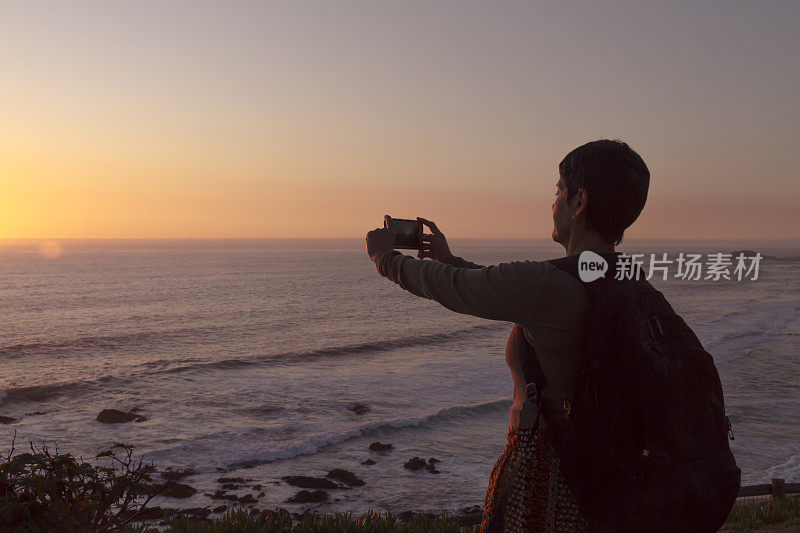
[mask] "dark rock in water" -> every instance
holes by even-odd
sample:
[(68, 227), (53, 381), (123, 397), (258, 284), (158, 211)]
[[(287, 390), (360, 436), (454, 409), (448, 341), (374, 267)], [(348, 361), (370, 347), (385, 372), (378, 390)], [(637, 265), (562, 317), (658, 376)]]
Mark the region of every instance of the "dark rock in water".
[(238, 501), (241, 503), (248, 504), (253, 504), (257, 503), (257, 501), (252, 494), (246, 494), (246, 495), (239, 497)]
[(434, 474), (439, 474), (440, 472), (439, 470), (435, 468), (435, 463), (441, 462), (440, 460), (433, 458), (429, 458), (428, 462), (425, 466), (426, 470)]
[(197, 508), (191, 508), (183, 509), (178, 512), (181, 515), (197, 518), (206, 518), (212, 511), (207, 508), (195, 507)]
[(47, 413), (45, 412), (39, 411), (35, 411), (31, 413), (26, 413), (26, 416), (32, 416), (43, 415)]
[(236, 495), (230, 494), (223, 494), (223, 499), (234, 502), (238, 501), (238, 497)]
[(356, 476), (351, 472), (346, 470), (336, 468), (338, 469), (333, 469), (328, 472), (325, 477), (333, 479), (342, 482), (349, 486), (362, 486), (366, 483), (364, 481)]
[(345, 488), (324, 478), (307, 476), (282, 476), (282, 479), (286, 481), (290, 485), (303, 488), (324, 489), (330, 489)]
[(373, 465), (377, 463), (375, 461), (371, 459), (364, 460), (366, 461), (361, 462), (361, 464), (366, 465)]
[(417, 470), (426, 466), (425, 460), (419, 457), (415, 456), (404, 464), (404, 467), (413, 470)]
[(226, 483), (221, 485), (221, 489), (232, 490), (238, 490), (240, 486), (236, 484), (232, 483)]
[(212, 511), (215, 513), (220, 513), (224, 512), (229, 508), (225, 505), (220, 505), (212, 509)]
[(261, 491), (262, 492), (258, 493), (256, 497), (259, 498), (263, 497), (265, 496), (265, 492)]
[[(169, 508), (162, 508), (158, 506), (154, 507), (148, 507), (139, 513), (134, 520), (155, 520), (164, 518), (165, 514), (171, 514), (177, 511)], [(128, 520), (138, 513), (136, 511), (132, 510), (128, 510), (120, 516), (124, 520)]]
[(466, 507), (461, 510), (461, 513), (465, 514), (469, 514), (480, 513), (483, 511), (483, 508), (478, 505), (474, 505), (470, 507)]
[(397, 515), (398, 519), (402, 521), (407, 521), (412, 519), (416, 516), (420, 516), (428, 518), (429, 520), (433, 520), (438, 517), (433, 513), (423, 513), (411, 511), (407, 510), (402, 512)]
[(125, 423), (133, 421), (143, 417), (134, 413), (121, 411), (114, 409), (103, 409), (96, 417), (96, 421), (103, 423)]
[(194, 471), (193, 469), (177, 470), (172, 470), (168, 467), (165, 471), (161, 472), (161, 476), (166, 479), (172, 480), (176, 480), (193, 475)]
[(262, 489), (262, 485), (258, 484), (252, 486), (253, 490), (260, 490)]
[(364, 404), (356, 403), (348, 406), (348, 410), (357, 414), (363, 414), (372, 411), (370, 407)]
[(221, 490), (217, 490), (212, 494), (207, 494), (205, 495), (214, 500), (226, 499), (225, 498), (226, 494), (222, 491)]
[(18, 420), (19, 419), (12, 418), (10, 417), (0, 416), (0, 423), (3, 424), (9, 424)]
[(320, 513), (312, 509), (307, 509), (299, 513), (293, 513), (293, 518), (297, 521), (301, 523), (305, 520), (306, 517), (321, 517)]
[(374, 442), (370, 444), (369, 449), (371, 451), (388, 451), (392, 449), (393, 448), (392, 444), (383, 444), (379, 442)]
[(148, 420), (149, 419), (145, 416), (137, 416), (134, 420), (135, 423), (138, 423), (143, 422)]
[(219, 483), (235, 483), (240, 484), (253, 480), (239, 477), (222, 477), (215, 480)]
[(313, 503), (327, 501), (328, 495), (325, 491), (317, 490), (313, 491), (301, 490), (296, 494), (288, 499), (287, 502), (294, 503)]
[(186, 484), (178, 483), (171, 483), (160, 495), (173, 498), (186, 498), (193, 495), (198, 491), (194, 488)]
[(198, 490), (188, 485), (174, 482), (169, 484), (164, 488), (165, 484), (161, 483), (151, 484), (142, 484), (140, 487), (143, 494), (148, 495), (158, 494), (160, 496), (175, 498), (186, 498), (195, 494)]

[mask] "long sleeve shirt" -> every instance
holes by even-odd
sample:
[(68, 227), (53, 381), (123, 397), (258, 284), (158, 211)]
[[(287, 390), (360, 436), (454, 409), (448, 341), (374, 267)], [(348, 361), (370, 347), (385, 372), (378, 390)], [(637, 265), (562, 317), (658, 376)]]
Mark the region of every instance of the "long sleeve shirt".
[[(573, 394), (577, 370), (584, 357), (583, 339), (588, 305), (588, 294), (580, 281), (549, 263), (536, 261), (517, 261), (485, 267), (456, 257), (453, 266), (436, 261), (419, 259), (393, 251), (379, 254), (375, 262), (379, 273), (413, 294), (433, 300), (453, 311), (492, 320), (507, 321), (521, 325), (532, 345), (547, 382), (541, 393), (543, 401), (558, 407)], [(527, 399), (525, 379), (520, 362), (521, 358), (530, 356), (530, 351), (517, 336), (510, 335), (505, 350), (505, 357), (513, 379), (514, 388), (509, 427), (531, 427), (537, 418), (538, 407)]]

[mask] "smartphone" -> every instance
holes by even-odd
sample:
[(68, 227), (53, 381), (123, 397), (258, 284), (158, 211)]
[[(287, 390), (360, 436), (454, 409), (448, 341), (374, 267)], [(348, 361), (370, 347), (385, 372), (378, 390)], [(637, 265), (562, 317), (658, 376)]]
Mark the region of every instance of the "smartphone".
[(387, 215), (384, 219), (384, 227), (392, 229), (395, 233), (395, 242), (393, 247), (396, 249), (413, 249), (417, 250), (421, 249), (423, 229), (421, 222), (417, 220), (407, 219), (392, 218)]

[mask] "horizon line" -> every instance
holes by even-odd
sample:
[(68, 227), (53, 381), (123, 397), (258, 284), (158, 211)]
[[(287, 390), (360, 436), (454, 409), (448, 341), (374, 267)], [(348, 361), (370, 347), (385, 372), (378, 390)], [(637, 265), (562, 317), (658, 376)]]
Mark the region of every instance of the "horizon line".
[[(71, 241), (84, 240), (109, 241), (113, 240), (122, 241), (178, 241), (201, 240), (205, 241), (260, 240), (347, 240), (364, 239), (363, 235), (355, 237), (0, 237), (0, 242), (5, 241)], [(621, 242), (638, 241), (761, 241), (800, 242), (800, 238), (784, 238), (750, 237), (737, 238), (725, 237), (705, 237), (701, 238), (691, 237), (632, 237), (626, 238)], [(458, 240), (487, 240), (518, 241), (522, 240), (555, 242), (549, 237), (466, 237), (452, 236), (447, 239)]]

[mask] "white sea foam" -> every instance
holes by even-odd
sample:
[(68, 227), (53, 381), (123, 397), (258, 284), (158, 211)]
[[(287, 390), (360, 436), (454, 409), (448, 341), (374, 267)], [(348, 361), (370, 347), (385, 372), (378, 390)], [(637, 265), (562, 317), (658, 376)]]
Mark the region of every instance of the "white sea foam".
[(800, 482), (800, 454), (795, 454), (782, 463), (768, 469), (763, 482), (769, 482), (770, 479), (775, 478), (781, 478), (788, 482)]
[[(446, 423), (491, 412), (504, 413), (511, 407), (511, 399), (500, 399), (494, 401), (471, 405), (459, 405), (447, 407), (430, 414), (376, 421), (359, 425), (343, 431), (332, 430), (302, 437), (300, 442), (281, 446), (269, 446), (259, 449), (258, 441), (263, 433), (263, 428), (252, 428), (248, 431), (234, 436), (228, 431), (213, 435), (203, 435), (174, 447), (156, 452), (151, 456), (164, 460), (174, 460), (179, 457), (185, 458), (181, 463), (192, 467), (198, 472), (212, 472), (219, 468), (229, 470), (314, 454), (327, 446), (336, 445), (352, 439), (376, 435), (385, 430), (418, 427), (425, 424)], [(216, 453), (211, 456), (197, 447), (201, 443), (205, 444), (214, 443), (213, 447), (225, 453)]]

